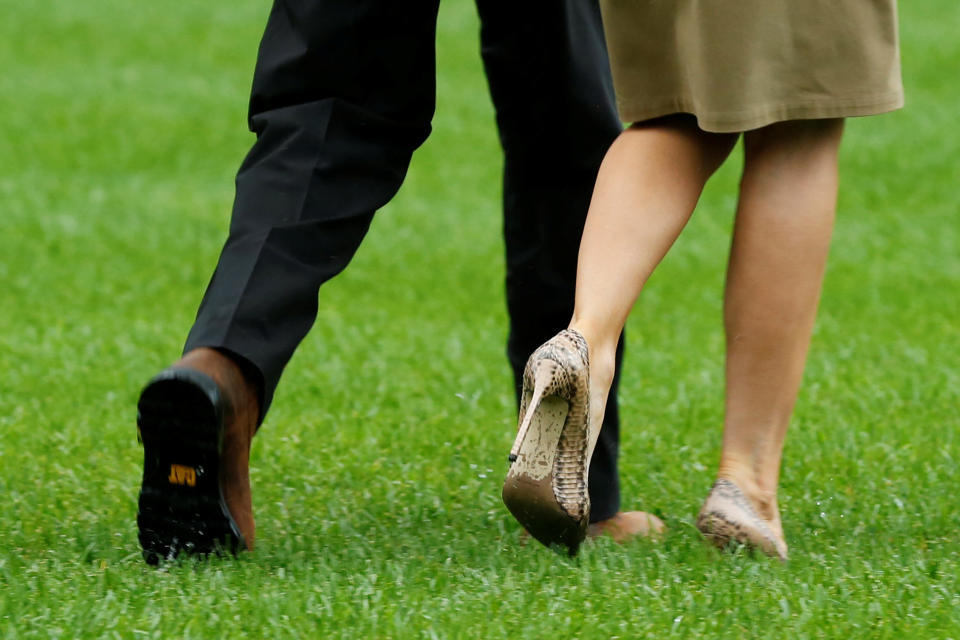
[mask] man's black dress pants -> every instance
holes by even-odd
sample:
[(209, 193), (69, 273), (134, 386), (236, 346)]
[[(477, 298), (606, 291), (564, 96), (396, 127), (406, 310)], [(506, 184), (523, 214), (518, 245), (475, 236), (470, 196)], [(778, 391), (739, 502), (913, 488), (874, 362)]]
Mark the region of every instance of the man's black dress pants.
[[(284, 367), (316, 319), (319, 287), (346, 267), (367, 232), (375, 211), (393, 198), (403, 180), (413, 152), (428, 137), (435, 105), (435, 31), (439, 0), (275, 0), (258, 53), (248, 120), (258, 138), (239, 170), (230, 232), (184, 349), (215, 347), (232, 353), (261, 376), (264, 412), (269, 404)], [(481, 49), (505, 157), (504, 214), (507, 266), (507, 301), (511, 324), (507, 349), (518, 389), (527, 356), (567, 324), (572, 314), (578, 245), (597, 171), (605, 151), (619, 132), (597, 0), (477, 0), (481, 23)], [(593, 521), (611, 517), (620, 508), (617, 466), (618, 422), (616, 380), (589, 477)]]

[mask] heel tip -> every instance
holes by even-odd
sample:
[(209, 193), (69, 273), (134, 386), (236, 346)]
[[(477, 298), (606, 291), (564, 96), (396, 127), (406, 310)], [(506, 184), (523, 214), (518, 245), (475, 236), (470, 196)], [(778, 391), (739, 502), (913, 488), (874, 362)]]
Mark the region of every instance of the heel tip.
[(517, 459), (517, 455), (515, 454), (510, 454), (508, 457), (508, 461), (511, 463), (515, 462)]

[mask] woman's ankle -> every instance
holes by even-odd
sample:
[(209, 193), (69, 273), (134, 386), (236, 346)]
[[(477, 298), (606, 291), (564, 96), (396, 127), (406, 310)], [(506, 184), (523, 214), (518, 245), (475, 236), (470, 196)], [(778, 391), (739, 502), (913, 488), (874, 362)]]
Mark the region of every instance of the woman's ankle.
[(590, 409), (590, 426), (591, 440), (588, 447), (588, 452), (591, 457), (602, 427), (608, 394), (615, 374), (617, 340), (611, 343), (598, 338), (596, 333), (591, 331), (589, 327), (572, 322), (569, 327), (582, 335), (586, 341), (588, 346)]
[(779, 524), (780, 520), (777, 497), (777, 488), (775, 484), (772, 485), (763, 478), (759, 478), (753, 470), (747, 467), (725, 461), (721, 463), (717, 475), (717, 479), (727, 480), (735, 484), (749, 501), (754, 509), (760, 517), (769, 522)]
[(607, 387), (612, 381), (616, 363), (616, 351), (620, 333), (600, 330), (588, 323), (579, 323), (575, 320), (567, 327), (581, 334), (588, 344), (588, 354), (591, 372), (591, 379), (596, 378), (598, 382), (606, 382)]

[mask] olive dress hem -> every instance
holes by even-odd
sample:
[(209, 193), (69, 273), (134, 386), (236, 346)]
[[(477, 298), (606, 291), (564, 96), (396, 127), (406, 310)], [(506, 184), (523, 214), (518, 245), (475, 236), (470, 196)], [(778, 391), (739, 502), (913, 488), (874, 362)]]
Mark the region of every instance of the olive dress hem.
[(627, 123), (639, 123), (665, 116), (681, 113), (694, 115), (701, 130), (716, 133), (734, 133), (758, 129), (778, 122), (794, 120), (825, 119), (876, 115), (897, 110), (904, 106), (903, 92), (895, 91), (882, 94), (839, 100), (829, 103), (818, 102), (777, 104), (765, 105), (743, 110), (723, 112), (704, 112), (692, 98), (670, 98), (659, 101), (642, 100), (636, 101), (618, 101), (617, 106), (622, 120)]

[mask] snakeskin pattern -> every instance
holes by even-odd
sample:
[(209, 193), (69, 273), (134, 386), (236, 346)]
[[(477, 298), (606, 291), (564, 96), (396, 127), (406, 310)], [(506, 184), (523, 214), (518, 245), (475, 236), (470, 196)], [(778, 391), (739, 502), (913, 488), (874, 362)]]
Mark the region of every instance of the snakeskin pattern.
[(739, 487), (731, 481), (719, 478), (714, 484), (698, 516), (696, 526), (706, 537), (719, 547), (724, 547), (733, 540), (752, 548), (758, 548), (767, 554), (785, 561), (787, 557), (787, 550), (785, 545), (773, 532), (765, 520), (758, 515)]
[(552, 476), (552, 489), (558, 505), (568, 516), (577, 521), (585, 521), (589, 516), (589, 499), (587, 489), (587, 449), (589, 441), (589, 369), (587, 343), (581, 334), (569, 329), (561, 332), (534, 352), (528, 360), (524, 374), (524, 387), (519, 424), (523, 422), (537, 382), (536, 375), (549, 375), (542, 397), (556, 396), (566, 401), (569, 405), (553, 461)]

